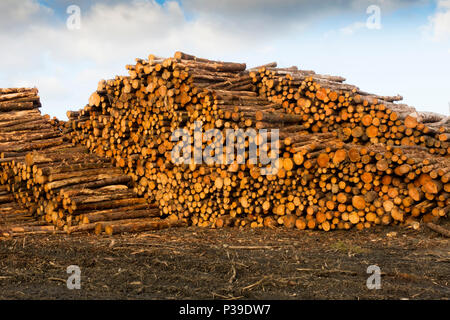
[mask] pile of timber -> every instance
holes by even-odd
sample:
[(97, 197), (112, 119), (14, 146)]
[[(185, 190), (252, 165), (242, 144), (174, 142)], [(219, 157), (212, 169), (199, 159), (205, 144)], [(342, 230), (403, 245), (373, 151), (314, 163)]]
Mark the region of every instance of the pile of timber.
[(296, 67), (284, 68), (277, 68), (273, 66), (256, 68), (249, 73), (253, 83), (257, 83), (258, 93), (274, 103), (279, 103), (288, 114), (298, 115), (308, 130), (312, 132), (326, 132), (337, 131), (342, 141), (364, 144), (375, 144), (380, 143), (394, 146), (407, 145), (412, 146), (416, 145), (428, 148), (430, 153), (444, 156), (449, 153), (450, 129), (450, 118), (433, 112), (418, 112), (408, 105), (394, 103), (403, 99), (401, 96), (379, 96), (361, 91), (358, 87), (343, 83), (345, 78), (334, 76), (317, 74), (313, 71), (300, 70)]
[[(345, 79), (292, 68), (277, 68), (274, 63), (248, 70), (243, 63), (213, 61), (178, 52), (171, 58), (164, 59), (150, 55), (147, 60), (137, 59), (136, 64), (127, 66), (129, 75), (101, 82), (84, 109), (67, 113), (69, 120), (65, 125), (65, 132), (75, 145), (83, 144), (92, 152), (111, 160), (131, 178), (135, 192), (151, 202), (156, 202), (162, 214), (194, 225), (216, 227), (231, 226), (272, 227), (279, 226), (327, 230), (356, 228), (361, 229), (377, 225), (415, 223), (419, 220), (431, 221), (447, 215), (450, 210), (449, 119), (429, 113), (419, 113), (407, 106), (396, 104), (400, 97), (382, 97), (362, 92), (356, 87), (343, 83)], [(171, 139), (173, 132), (182, 128), (192, 136), (199, 135), (203, 142), (199, 149), (219, 158), (228, 151), (215, 148), (222, 143), (197, 132), (216, 129), (223, 133), (228, 129), (259, 130), (279, 130), (280, 141), (274, 144), (260, 133), (237, 140), (234, 146), (245, 148), (253, 141), (266, 141), (259, 145), (259, 155), (263, 152), (277, 165), (269, 166), (248, 161), (248, 149), (244, 162), (220, 163), (195, 163), (186, 155), (187, 162), (180, 164), (172, 159), (172, 151), (180, 146)]]
[(0, 89), (0, 149), (1, 153), (0, 202), (0, 234), (7, 235), (42, 233), (94, 231), (99, 234), (104, 232), (110, 234), (148, 230), (161, 228), (176, 224), (176, 221), (159, 219), (159, 211), (155, 206), (136, 194), (129, 185), (131, 178), (113, 166), (109, 160), (89, 153), (85, 146), (75, 146), (62, 135), (63, 122), (41, 115), (39, 111), (40, 104), (37, 89)]
[[(7, 164), (24, 158), (25, 154), (31, 150), (42, 148), (58, 143), (57, 135), (46, 124), (47, 118), (42, 116), (39, 112), (40, 102), (37, 89), (25, 88), (10, 88), (6, 89), (0, 89), (0, 166), (1, 180), (7, 179), (4, 169)], [(33, 228), (40, 229), (41, 223), (37, 222), (30, 211), (17, 202), (11, 190), (10, 185), (0, 185), (0, 234), (4, 235), (7, 228), (9, 232), (14, 229), (15, 231)]]

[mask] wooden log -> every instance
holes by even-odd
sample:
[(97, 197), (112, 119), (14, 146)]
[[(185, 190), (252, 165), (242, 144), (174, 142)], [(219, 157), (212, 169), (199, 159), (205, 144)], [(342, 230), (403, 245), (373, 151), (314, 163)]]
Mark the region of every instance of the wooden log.
[(182, 221), (169, 221), (169, 219), (163, 219), (165, 220), (157, 219), (153, 218), (145, 221), (122, 223), (118, 222), (114, 224), (107, 225), (105, 228), (105, 232), (107, 235), (111, 235), (119, 233), (132, 232), (139, 232), (153, 230), (157, 230), (172, 227), (178, 227), (187, 225)]
[(444, 228), (443, 227), (430, 222), (426, 223), (426, 226), (432, 230), (446, 237), (450, 237), (450, 231)]

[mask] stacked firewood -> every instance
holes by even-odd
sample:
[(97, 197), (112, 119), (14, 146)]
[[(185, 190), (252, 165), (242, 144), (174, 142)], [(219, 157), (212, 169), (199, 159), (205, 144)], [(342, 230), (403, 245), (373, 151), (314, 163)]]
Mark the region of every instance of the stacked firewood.
[(411, 146), (418, 145), (428, 148), (430, 153), (444, 156), (449, 153), (450, 129), (450, 118), (431, 112), (418, 112), (413, 108), (403, 104), (393, 103), (404, 99), (400, 96), (378, 96), (361, 91), (358, 87), (352, 85), (344, 84), (345, 78), (326, 75), (319, 75), (312, 71), (299, 70), (295, 67), (288, 68), (262, 67), (251, 71), (249, 75), (258, 87), (258, 93), (272, 101), (282, 105), (286, 113), (298, 115), (308, 130), (312, 132), (324, 132), (337, 131), (342, 141), (364, 144), (407, 145)]
[[(18, 226), (22, 227), (26, 224), (28, 226), (36, 221), (30, 212), (19, 205), (15, 200), (13, 194), (9, 191), (7, 186), (3, 185), (0, 188), (0, 226), (6, 226), (10, 227), (20, 225)], [(0, 237), (3, 233), (3, 231), (0, 231)]]
[[(273, 63), (246, 71), (246, 64), (212, 61), (177, 52), (173, 58), (163, 59), (150, 55), (148, 60), (137, 59), (136, 64), (128, 66), (129, 75), (101, 82), (83, 110), (68, 113), (69, 120), (65, 130), (75, 144), (83, 144), (92, 152), (113, 160), (132, 180), (136, 192), (149, 201), (156, 201), (162, 214), (175, 216), (194, 225), (220, 227), (227, 225), (261, 227), (281, 226), (328, 230), (334, 229), (367, 228), (375, 224), (416, 223), (418, 219), (433, 220), (447, 215), (450, 208), (449, 192), (450, 164), (448, 154), (448, 120), (438, 115), (417, 112), (412, 108), (394, 103), (401, 97), (382, 97), (362, 92), (358, 88), (343, 83), (344, 79), (340, 77), (317, 75), (311, 71), (301, 71), (294, 68), (280, 69)], [(245, 148), (244, 159), (238, 157), (229, 163), (214, 161), (195, 161), (195, 152), (222, 158), (223, 154), (235, 153), (232, 147), (214, 148), (222, 144), (221, 139), (208, 137), (205, 132), (214, 128), (224, 137), (227, 129), (255, 130), (256, 134), (237, 138), (233, 147)], [(181, 146), (172, 138), (178, 129), (183, 129), (190, 137), (187, 142), (192, 145), (193, 154), (182, 154), (182, 164), (172, 156)], [(248, 145), (259, 142), (257, 155), (265, 154), (271, 165), (249, 161)], [(276, 138), (275, 129), (279, 130), (279, 142)]]
[[(25, 88), (9, 88), (7, 89), (0, 89), (0, 166), (1, 180), (5, 180), (7, 175), (4, 169), (10, 162), (23, 160), (27, 152), (31, 150), (48, 147), (53, 145), (57, 145), (63, 140), (46, 124), (47, 118), (42, 116), (38, 110), (40, 106), (39, 98), (37, 89)], [(37, 222), (30, 211), (19, 204), (12, 193), (10, 185), (2, 185), (0, 188), (0, 234), (5, 234), (5, 225), (9, 232), (19, 232), (25, 230), (39, 230), (41, 223)]]
[[(172, 220), (163, 220), (159, 218), (159, 211), (156, 206), (137, 196), (129, 185), (131, 178), (113, 166), (109, 160), (89, 153), (85, 146), (75, 146), (62, 135), (62, 122), (39, 114), (39, 98), (35, 89), (0, 89), (11, 97), (26, 97), (34, 101), (24, 107), (22, 102), (8, 101), (7, 107), (0, 109), (0, 132), (1, 168), (0, 207), (0, 233), (12, 235), (27, 233), (34, 233), (94, 231), (98, 234), (104, 232), (111, 234), (130, 231), (139, 231), (165, 227), (177, 222)], [(5, 99), (5, 95), (0, 95), (0, 99)]]

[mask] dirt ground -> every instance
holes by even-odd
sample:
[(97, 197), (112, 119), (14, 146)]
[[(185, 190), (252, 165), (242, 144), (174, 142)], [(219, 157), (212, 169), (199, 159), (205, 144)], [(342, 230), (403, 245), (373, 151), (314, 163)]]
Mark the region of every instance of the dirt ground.
[[(288, 230), (246, 230), (228, 229), (214, 230), (189, 227), (110, 237), (89, 235), (73, 235), (29, 236), (0, 241), (0, 299), (450, 299), (450, 241), (426, 228), (417, 230), (394, 227), (383, 227), (360, 231), (342, 231), (328, 232)], [(81, 270), (81, 290), (69, 290), (66, 285), (68, 265), (78, 265)], [(367, 269), (368, 265), (377, 265), (381, 270), (381, 289), (368, 289), (366, 283), (368, 276)], [(444, 226), (450, 227), (449, 220)]]

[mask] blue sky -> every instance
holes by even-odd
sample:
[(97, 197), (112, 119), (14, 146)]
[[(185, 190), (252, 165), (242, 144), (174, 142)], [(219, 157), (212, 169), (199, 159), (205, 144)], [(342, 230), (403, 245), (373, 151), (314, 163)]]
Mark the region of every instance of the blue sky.
[[(327, 74), (341, 75), (347, 78), (347, 82), (359, 86), (362, 90), (384, 95), (402, 94), (406, 102), (418, 109), (449, 114), (450, 92), (450, 0), (339, 0), (310, 1), (306, 0), (224, 0), (220, 1), (202, 0), (167, 1), (135, 0), (131, 1), (113, 0), (90, 1), (86, 0), (1, 0), (0, 5), (0, 42), (6, 50), (0, 50), (0, 87), (35, 86), (39, 88), (44, 112), (64, 119), (66, 111), (82, 108), (86, 104), (98, 81), (126, 73), (125, 65), (133, 63), (135, 58), (145, 58), (151, 53), (163, 56), (171, 56), (178, 50), (213, 59), (244, 62), (250, 67), (274, 61), (283, 66), (297, 65), (301, 68)], [(66, 28), (67, 6), (77, 4), (81, 11), (81, 29), (71, 31)], [(365, 12), (371, 4), (380, 7), (380, 29), (368, 29), (366, 23), (370, 15)]]

